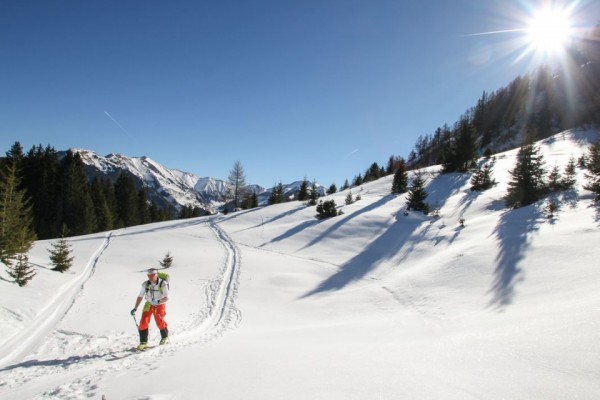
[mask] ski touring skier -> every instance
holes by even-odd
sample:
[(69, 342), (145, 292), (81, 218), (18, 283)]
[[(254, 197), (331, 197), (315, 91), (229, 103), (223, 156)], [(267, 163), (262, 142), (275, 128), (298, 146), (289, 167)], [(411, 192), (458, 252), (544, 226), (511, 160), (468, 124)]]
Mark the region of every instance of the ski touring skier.
[(143, 282), (138, 296), (135, 303), (135, 307), (131, 311), (131, 315), (135, 317), (136, 312), (144, 297), (146, 301), (144, 305), (140, 322), (138, 328), (140, 340), (140, 344), (135, 348), (140, 351), (144, 351), (148, 346), (148, 338), (150, 319), (153, 316), (161, 335), (160, 345), (166, 344), (168, 337), (168, 326), (165, 320), (166, 312), (166, 307), (165, 303), (168, 301), (169, 289), (168, 277), (165, 279), (160, 277), (156, 268), (150, 268), (147, 272), (148, 280)]

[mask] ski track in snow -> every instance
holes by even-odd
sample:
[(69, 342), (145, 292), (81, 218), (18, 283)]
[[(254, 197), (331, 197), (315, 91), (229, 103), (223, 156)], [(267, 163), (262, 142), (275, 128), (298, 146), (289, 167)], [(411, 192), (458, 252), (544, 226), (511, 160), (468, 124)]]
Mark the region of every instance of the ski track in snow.
[[(152, 348), (142, 353), (134, 351), (131, 344), (131, 336), (122, 332), (99, 336), (58, 329), (59, 323), (72, 307), (87, 281), (91, 278), (98, 260), (110, 243), (111, 234), (107, 234), (103, 243), (91, 258), (80, 278), (69, 285), (69, 289), (62, 291), (40, 315), (45, 316), (48, 309), (56, 309), (43, 320), (32, 321), (29, 328), (10, 341), (7, 350), (16, 347), (13, 351), (2, 350), (2, 367), (0, 371), (0, 390), (3, 398), (21, 399), (26, 392), (27, 398), (46, 399), (79, 399), (83, 397), (99, 397), (100, 379), (107, 373), (129, 370), (146, 370), (156, 368), (156, 358), (167, 356), (190, 346), (211, 341), (223, 335), (227, 330), (237, 327), (241, 321), (241, 314), (235, 305), (240, 279), (241, 254), (235, 243), (219, 225), (216, 216), (207, 221), (208, 226), (224, 249), (225, 254), (218, 277), (206, 286), (206, 306), (179, 326), (177, 332), (172, 331), (172, 342), (165, 346)], [(47, 389), (43, 393), (35, 392), (40, 380), (44, 381), (43, 387)], [(66, 293), (71, 293), (70, 301), (61, 300)], [(14, 345), (27, 338), (20, 347)]]

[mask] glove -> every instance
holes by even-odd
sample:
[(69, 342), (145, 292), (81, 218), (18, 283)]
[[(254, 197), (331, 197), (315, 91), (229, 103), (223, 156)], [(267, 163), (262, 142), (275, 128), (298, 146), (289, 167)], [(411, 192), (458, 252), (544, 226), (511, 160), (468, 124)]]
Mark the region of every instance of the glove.
[(130, 314), (133, 316), (134, 316), (137, 310), (136, 308), (135, 308), (131, 310)]
[(156, 306), (160, 304), (159, 301), (160, 300), (152, 300), (151, 303), (153, 306)]

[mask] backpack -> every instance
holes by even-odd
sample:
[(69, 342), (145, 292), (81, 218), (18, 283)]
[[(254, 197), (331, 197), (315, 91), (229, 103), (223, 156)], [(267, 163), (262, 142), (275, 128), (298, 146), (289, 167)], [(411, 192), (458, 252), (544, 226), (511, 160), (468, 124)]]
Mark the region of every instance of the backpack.
[[(161, 290), (161, 294), (162, 292), (162, 287), (166, 286), (170, 289), (169, 283), (170, 281), (170, 277), (168, 273), (164, 272), (158, 272), (158, 285)], [(150, 283), (150, 279), (145, 282), (146, 293), (148, 292)]]

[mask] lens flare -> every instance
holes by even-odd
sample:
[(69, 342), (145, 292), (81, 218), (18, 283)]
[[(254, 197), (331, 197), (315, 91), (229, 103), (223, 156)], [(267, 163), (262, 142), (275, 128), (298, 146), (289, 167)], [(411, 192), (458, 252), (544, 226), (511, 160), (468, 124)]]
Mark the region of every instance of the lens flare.
[(563, 51), (571, 36), (571, 31), (570, 14), (567, 10), (561, 9), (543, 9), (536, 13), (531, 20), (527, 29), (527, 38), (534, 51), (545, 53), (559, 53)]

